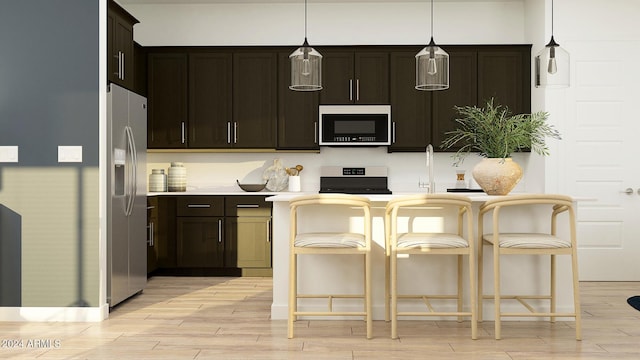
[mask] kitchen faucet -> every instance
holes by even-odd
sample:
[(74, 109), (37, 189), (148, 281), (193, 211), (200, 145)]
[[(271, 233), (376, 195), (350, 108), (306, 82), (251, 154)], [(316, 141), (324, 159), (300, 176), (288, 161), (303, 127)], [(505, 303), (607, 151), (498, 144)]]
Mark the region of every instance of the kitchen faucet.
[(426, 186), (427, 190), (427, 193), (435, 193), (435, 187), (433, 169), (433, 147), (430, 143), (426, 148), (426, 168), (428, 176), (428, 185)]

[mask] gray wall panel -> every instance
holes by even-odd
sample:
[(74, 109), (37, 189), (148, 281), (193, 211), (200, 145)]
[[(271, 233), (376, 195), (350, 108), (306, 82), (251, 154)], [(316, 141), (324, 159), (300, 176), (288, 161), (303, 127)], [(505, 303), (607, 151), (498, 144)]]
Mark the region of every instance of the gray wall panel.
[[(0, 0), (0, 146), (19, 145), (19, 163), (0, 163), (0, 208), (4, 209), (0, 228), (0, 248), (2, 252), (20, 250), (18, 265), (10, 265), (21, 268), (8, 279), (4, 268), (0, 280), (0, 289), (20, 284), (20, 305), (50, 307), (83, 306), (99, 306), (99, 135), (99, 0)], [(83, 146), (83, 163), (57, 163), (57, 149), (59, 145)]]

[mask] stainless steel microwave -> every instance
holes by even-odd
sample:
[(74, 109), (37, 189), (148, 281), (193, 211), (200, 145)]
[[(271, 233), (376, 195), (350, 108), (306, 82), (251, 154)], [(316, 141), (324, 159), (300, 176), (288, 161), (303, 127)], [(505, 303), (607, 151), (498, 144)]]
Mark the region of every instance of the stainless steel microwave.
[(319, 145), (330, 146), (383, 146), (391, 144), (391, 105), (321, 105), (319, 108)]

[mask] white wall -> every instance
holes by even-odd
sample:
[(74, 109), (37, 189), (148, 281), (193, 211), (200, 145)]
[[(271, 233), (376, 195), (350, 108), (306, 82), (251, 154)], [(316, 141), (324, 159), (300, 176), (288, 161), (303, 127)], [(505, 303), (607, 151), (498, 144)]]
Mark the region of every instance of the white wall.
[[(144, 46), (239, 45), (290, 45), (295, 48), (302, 42), (304, 34), (304, 4), (281, 3), (265, 4), (232, 4), (149, 5), (125, 5), (128, 10), (141, 21), (135, 27), (135, 40)], [(319, 186), (319, 166), (324, 165), (371, 165), (388, 166), (390, 170), (390, 188), (394, 191), (416, 191), (418, 180), (425, 177), (424, 155), (413, 153), (386, 154), (386, 148), (364, 149), (345, 149), (323, 148), (320, 154), (259, 153), (249, 154), (210, 153), (196, 154), (149, 154), (149, 168), (167, 168), (170, 161), (184, 161), (188, 169), (191, 187), (233, 186), (235, 179), (258, 180), (264, 168), (272, 163), (274, 158), (282, 158), (286, 166), (301, 164), (306, 167), (302, 180), (303, 190), (316, 191)], [(314, 45), (427, 44), (430, 32), (430, 5), (426, 2), (370, 2), (345, 3), (313, 1), (308, 4), (308, 39)], [(522, 1), (457, 1), (453, 2), (437, 1), (434, 5), (434, 38), (438, 44), (513, 44), (532, 43), (533, 34), (544, 20), (534, 21), (536, 26), (528, 27), (524, 8), (540, 0), (527, 0), (526, 4)], [(536, 155), (519, 154), (515, 157), (525, 171), (525, 177), (514, 191), (544, 191), (544, 160)], [(437, 190), (443, 191), (455, 183), (455, 169), (451, 165), (451, 154), (437, 153), (435, 157)], [(469, 171), (478, 160), (473, 155), (460, 167)], [(542, 108), (541, 104), (533, 104), (532, 109)]]
[[(304, 7), (302, 3), (245, 4), (126, 5), (127, 9), (141, 22), (135, 26), (135, 40), (143, 46), (182, 45), (300, 45), (304, 36)], [(313, 1), (308, 3), (308, 41), (314, 45), (426, 44), (429, 40), (430, 26), (430, 8), (427, 2), (390, 2), (327, 3)], [(434, 7), (434, 40), (441, 44), (504, 44), (525, 42), (523, 21), (524, 17), (524, 4), (520, 1), (457, 2), (435, 2)]]

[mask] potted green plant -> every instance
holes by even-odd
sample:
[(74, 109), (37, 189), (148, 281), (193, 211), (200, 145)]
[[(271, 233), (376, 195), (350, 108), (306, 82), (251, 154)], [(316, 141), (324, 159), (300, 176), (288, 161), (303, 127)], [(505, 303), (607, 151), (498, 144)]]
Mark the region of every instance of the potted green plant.
[(547, 123), (548, 113), (544, 112), (538, 112), (530, 114), (512, 114), (506, 106), (494, 104), (494, 99), (490, 98), (484, 107), (469, 106), (455, 107), (460, 117), (455, 120), (459, 126), (455, 130), (447, 132), (445, 140), (441, 143), (441, 148), (448, 149), (460, 145), (454, 156), (454, 165), (458, 166), (470, 152), (476, 152), (484, 159), (473, 168), (472, 175), (476, 181), (487, 194), (494, 195), (505, 195), (509, 193), (522, 177), (522, 170), (519, 165), (512, 160), (511, 155), (515, 152), (529, 149), (543, 156), (550, 154), (546, 142), (547, 137), (561, 139), (560, 134), (553, 126)]

